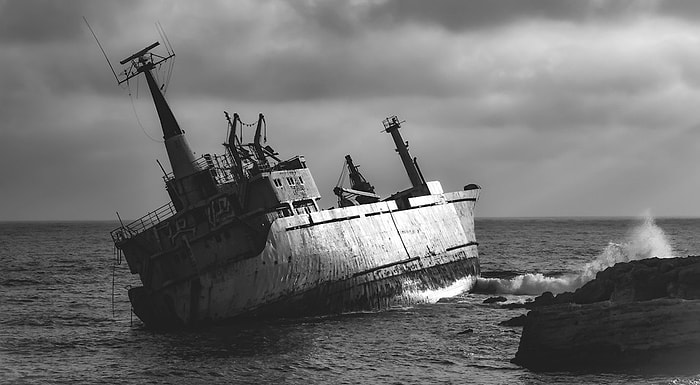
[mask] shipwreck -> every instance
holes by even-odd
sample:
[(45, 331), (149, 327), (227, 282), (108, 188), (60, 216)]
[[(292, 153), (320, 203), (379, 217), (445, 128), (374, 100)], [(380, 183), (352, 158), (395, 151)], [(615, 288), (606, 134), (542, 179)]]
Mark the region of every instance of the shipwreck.
[(244, 126), (239, 116), (226, 114), (228, 131), (224, 154), (195, 157), (153, 74), (156, 67), (175, 55), (170, 50), (163, 57), (154, 53), (157, 42), (121, 61), (127, 68), (119, 81), (124, 82), (140, 74), (145, 77), (159, 117), (171, 169), (163, 178), (170, 202), (130, 223), (122, 224), (110, 233), (116, 247), (125, 258), (131, 273), (138, 275), (143, 286), (130, 288), (128, 293), (134, 313), (150, 328), (193, 326), (248, 317), (297, 317), (381, 309), (415, 300), (411, 292), (443, 288), (480, 273), (474, 227), (474, 208), (481, 188), (474, 184), (467, 184), (462, 191), (444, 192), (439, 182), (425, 180), (400, 133), (401, 122), (395, 115), (383, 121), (384, 131), (391, 135), (411, 184), (408, 188), (383, 199), (374, 192), (374, 188), (361, 174), (349, 155), (345, 158), (350, 187), (335, 187), (339, 207), (327, 209), (319, 208), (320, 193), (303, 155), (283, 160), (272, 147), (262, 144), (261, 132), (266, 123), (263, 114), (258, 116), (253, 143), (244, 143), (238, 133)]

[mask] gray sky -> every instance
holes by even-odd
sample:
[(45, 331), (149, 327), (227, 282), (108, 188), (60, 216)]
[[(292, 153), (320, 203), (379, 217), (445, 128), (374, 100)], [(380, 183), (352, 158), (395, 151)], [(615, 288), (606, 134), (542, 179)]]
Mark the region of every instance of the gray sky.
[(383, 197), (409, 185), (390, 136), (380, 132), (382, 119), (395, 114), (406, 121), (402, 131), (427, 180), (440, 180), (446, 190), (455, 190), (470, 182), (483, 187), (477, 216), (635, 216), (649, 209), (656, 216), (700, 216), (697, 192), (700, 188), (700, 31), (700, 2), (689, 0), (660, 1), (502, 0), (476, 1), (371, 0), (357, 1), (78, 1), (0, 0), (0, 220), (71, 219), (112, 219), (116, 210), (125, 218), (135, 218), (167, 202), (156, 158), (168, 163), (163, 145), (148, 137), (162, 137), (145, 81), (130, 83), (133, 106), (127, 89), (119, 88), (81, 16), (87, 17), (116, 68), (119, 60), (159, 39), (155, 24), (160, 21), (176, 51), (174, 72), (166, 95), (196, 154), (221, 152), (226, 129), (223, 111), (236, 112), (248, 123), (264, 112), (268, 125), (268, 143), (285, 157), (304, 154), (328, 207), (336, 203), (332, 194), (345, 154), (350, 154)]

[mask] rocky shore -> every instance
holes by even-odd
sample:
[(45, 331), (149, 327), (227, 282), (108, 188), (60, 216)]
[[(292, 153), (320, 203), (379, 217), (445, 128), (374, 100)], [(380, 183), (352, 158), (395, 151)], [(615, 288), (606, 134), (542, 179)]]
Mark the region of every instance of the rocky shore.
[(589, 371), (700, 372), (700, 255), (683, 258), (653, 258), (617, 264), (597, 274), (596, 278), (572, 293), (564, 293), (554, 296), (548, 292), (521, 306), (532, 309), (524, 318), (510, 320), (511, 324), (523, 323), (523, 330), (518, 351), (512, 362), (535, 371)]

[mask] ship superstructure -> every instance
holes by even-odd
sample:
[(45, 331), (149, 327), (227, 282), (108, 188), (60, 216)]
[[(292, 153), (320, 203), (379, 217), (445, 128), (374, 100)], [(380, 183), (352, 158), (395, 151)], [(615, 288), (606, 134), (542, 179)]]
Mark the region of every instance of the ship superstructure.
[(261, 316), (297, 316), (380, 309), (409, 300), (408, 292), (442, 288), (460, 279), (480, 274), (473, 222), (473, 211), (480, 189), (472, 184), (457, 192), (443, 192), (439, 182), (426, 182), (399, 133), (400, 122), (396, 116), (384, 120), (384, 130), (391, 134), (412, 186), (382, 201), (347, 155), (346, 162), (351, 182), (351, 188), (336, 187), (340, 207), (324, 210), (319, 209), (320, 193), (302, 155), (282, 160), (274, 149), (262, 142), (262, 133), (266, 126), (265, 116), (260, 114), (256, 123), (253, 143), (243, 143), (243, 135), (238, 133), (245, 125), (237, 114), (225, 114), (229, 129), (224, 154), (195, 158), (152, 73), (155, 66), (171, 57), (151, 54), (157, 42), (120, 62), (130, 66), (124, 81), (141, 74), (145, 76), (160, 120), (172, 173), (166, 174), (165, 185), (171, 201), (141, 218), (112, 231), (113, 242), (126, 259), (132, 273), (138, 274), (143, 285), (128, 290), (134, 313), (150, 327), (190, 326), (242, 317)]

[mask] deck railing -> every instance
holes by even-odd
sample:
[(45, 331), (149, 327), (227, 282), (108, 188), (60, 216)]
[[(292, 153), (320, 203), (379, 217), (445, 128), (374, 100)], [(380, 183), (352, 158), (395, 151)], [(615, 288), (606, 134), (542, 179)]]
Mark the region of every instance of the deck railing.
[[(115, 243), (132, 237), (172, 216), (176, 213), (174, 205), (170, 202), (148, 213), (142, 217), (128, 224), (119, 227), (111, 232), (112, 238)], [(199, 170), (209, 170), (218, 185), (237, 181), (236, 177), (232, 171), (232, 165), (228, 155), (215, 155), (205, 154), (193, 162)], [(173, 172), (167, 174), (163, 177), (166, 183), (174, 178)]]
[(115, 243), (135, 236), (149, 228), (173, 216), (176, 212), (175, 208), (171, 201), (164, 205), (136, 220), (120, 227), (112, 231), (111, 234), (112, 238)]
[[(209, 170), (214, 178), (217, 184), (223, 184), (238, 181), (232, 170), (232, 163), (227, 155), (215, 155), (205, 154), (193, 162), (197, 169), (202, 170)], [(162, 177), (166, 183), (175, 178), (174, 175), (171, 171)]]

